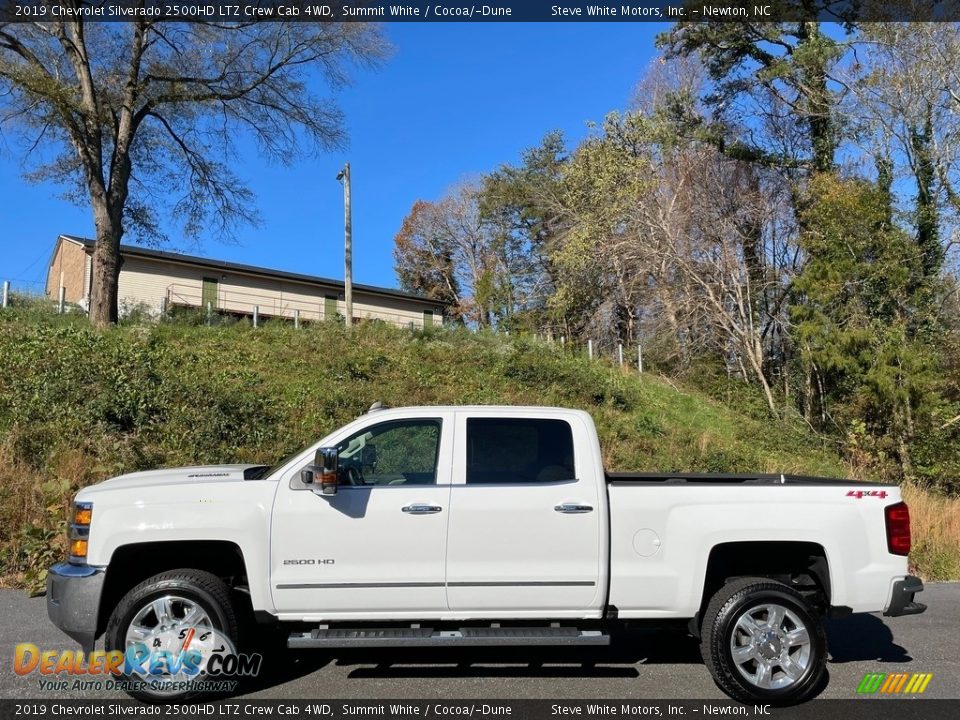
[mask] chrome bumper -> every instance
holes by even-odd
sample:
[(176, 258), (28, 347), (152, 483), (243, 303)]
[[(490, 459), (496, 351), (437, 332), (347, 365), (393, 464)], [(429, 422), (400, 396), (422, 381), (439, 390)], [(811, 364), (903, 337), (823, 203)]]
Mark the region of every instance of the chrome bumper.
[(924, 590), (922, 580), (914, 576), (907, 576), (894, 583), (889, 604), (883, 614), (887, 616), (899, 616), (923, 613), (927, 609), (925, 605), (914, 600), (915, 594)]
[(48, 572), (46, 597), (48, 616), (55, 625), (80, 644), (86, 654), (93, 651), (97, 635), (100, 601), (105, 578), (105, 569), (91, 566), (62, 563), (52, 567)]

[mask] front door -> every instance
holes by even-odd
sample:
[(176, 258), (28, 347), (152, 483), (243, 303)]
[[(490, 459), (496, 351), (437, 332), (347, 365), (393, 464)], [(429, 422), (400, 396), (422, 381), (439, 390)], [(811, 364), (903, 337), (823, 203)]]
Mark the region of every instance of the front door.
[(538, 615), (598, 609), (606, 588), (601, 588), (602, 536), (606, 531), (597, 478), (593, 477), (592, 458), (575, 456), (574, 443), (585, 452), (596, 443), (582, 424), (564, 417), (498, 417), (488, 414), (472, 416), (460, 412), (457, 419), (457, 457), (465, 457), (464, 473), (451, 487), (447, 567), (447, 597), (450, 610), (491, 617), (528, 613)]
[(214, 310), (218, 309), (218, 281), (216, 278), (204, 277), (202, 280), (202, 307), (205, 309), (210, 308)]
[(350, 618), (358, 617), (431, 615), (446, 610), (444, 581), (452, 447), (452, 413), (436, 412), (420, 417), (372, 422), (337, 439), (341, 483), (335, 496), (322, 496), (300, 483), (298, 474), (279, 488), (274, 510), (271, 553), (273, 597), (277, 611), (305, 616)]

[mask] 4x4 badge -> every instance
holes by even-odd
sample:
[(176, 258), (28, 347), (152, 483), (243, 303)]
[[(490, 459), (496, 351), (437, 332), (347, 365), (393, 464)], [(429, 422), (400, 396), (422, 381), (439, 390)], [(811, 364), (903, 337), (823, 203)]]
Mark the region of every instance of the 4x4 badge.
[(852, 490), (847, 492), (846, 497), (853, 497), (857, 499), (861, 499), (865, 497), (887, 498), (888, 494), (885, 490), (872, 490), (868, 491), (860, 490)]

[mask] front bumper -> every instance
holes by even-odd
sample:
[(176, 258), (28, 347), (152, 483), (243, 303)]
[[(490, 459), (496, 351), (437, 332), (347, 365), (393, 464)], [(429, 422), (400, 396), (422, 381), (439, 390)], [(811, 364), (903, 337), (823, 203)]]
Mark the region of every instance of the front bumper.
[(928, 606), (914, 600), (915, 594), (924, 590), (922, 580), (914, 576), (908, 576), (894, 582), (889, 603), (883, 614), (887, 616), (899, 616), (924, 613)]
[(55, 625), (80, 644), (85, 654), (93, 651), (97, 634), (100, 601), (106, 575), (104, 569), (91, 566), (62, 563), (52, 567), (48, 572), (47, 583), (47, 609), (49, 618)]

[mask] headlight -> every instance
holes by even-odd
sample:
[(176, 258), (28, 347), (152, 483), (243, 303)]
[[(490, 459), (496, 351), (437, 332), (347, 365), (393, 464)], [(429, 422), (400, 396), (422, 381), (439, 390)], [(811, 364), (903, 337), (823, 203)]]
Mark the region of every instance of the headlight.
[(79, 526), (89, 526), (92, 518), (92, 503), (76, 503), (74, 506), (73, 523)]
[(69, 562), (75, 564), (85, 564), (87, 559), (89, 530), (92, 519), (93, 505), (88, 502), (74, 502), (71, 521), (69, 528)]

